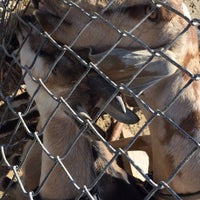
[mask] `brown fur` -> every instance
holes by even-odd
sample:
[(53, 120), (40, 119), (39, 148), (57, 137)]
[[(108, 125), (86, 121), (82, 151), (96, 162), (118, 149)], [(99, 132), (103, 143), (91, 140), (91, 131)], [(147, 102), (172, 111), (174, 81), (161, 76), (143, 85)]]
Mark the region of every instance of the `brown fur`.
[[(28, 93), (33, 96), (40, 114), (40, 125), (36, 130), (43, 135), (43, 144), (48, 152), (40, 151), (38, 158), (32, 154), (30, 155), (31, 159), (30, 161), (35, 163), (41, 167), (35, 169), (36, 177), (32, 174), (27, 175), (26, 171), (30, 169), (30, 162), (24, 162), (24, 176), (23, 181), (26, 190), (33, 190), (36, 184), (41, 185), (40, 194), (43, 199), (69, 199), (74, 198), (79, 195), (85, 185), (89, 188), (95, 179), (97, 171), (95, 171), (94, 159), (92, 153), (92, 147), (89, 135), (87, 135), (87, 131), (82, 134), (80, 125), (69, 112), (65, 102), (61, 102), (60, 96), (66, 101), (82, 120), (86, 120), (96, 116), (95, 108), (100, 107), (107, 101), (115, 90), (113, 86), (108, 85), (106, 81), (92, 69), (72, 93), (68, 99), (67, 96), (73, 87), (81, 77), (86, 70), (86, 66), (80, 64), (76, 58), (71, 54), (63, 51), (53, 45), (49, 40), (44, 38), (34, 30), (21, 24), (18, 33), (18, 38), (21, 45), (20, 57), (22, 66), (26, 66), (29, 72), (27, 75), (25, 69), (22, 73), (26, 74), (24, 80), (26, 84)], [(109, 175), (109, 181), (114, 177), (125, 185), (130, 185), (127, 178), (127, 174), (123, 170), (118, 167), (114, 161), (110, 168), (114, 175)], [(80, 187), (80, 190), (77, 189), (62, 168), (56, 159), (58, 155), (62, 162), (72, 176), (74, 183)], [(115, 109), (117, 113), (120, 112), (114, 98), (111, 104), (107, 106), (106, 111), (111, 105), (111, 110)], [(103, 150), (104, 161), (108, 162), (112, 154), (108, 151)], [(40, 26), (32, 17), (32, 23), (41, 31)], [(18, 199), (24, 199), (22, 192)], [(80, 133), (80, 137), (75, 143), (74, 141)], [(23, 17), (25, 21), (30, 20), (30, 18)], [(73, 143), (73, 147), (68, 153), (68, 150)], [(24, 41), (28, 33), (30, 36)], [(80, 113), (85, 111), (85, 116)], [(127, 114), (120, 113), (126, 117)], [(103, 95), (101, 91), (103, 87)], [(142, 194), (138, 193), (139, 197)], [(31, 180), (33, 177), (34, 181)], [(115, 187), (118, 188), (117, 184)]]
[[(58, 1), (43, 0), (45, 11), (41, 8), (34, 13), (42, 28), (50, 34), (57, 41), (64, 44), (71, 45), (74, 49), (91, 48), (95, 54), (103, 51), (112, 46), (119, 39), (120, 34), (107, 24), (99, 19), (94, 20), (79, 36), (77, 35), (90, 20), (90, 19), (77, 8), (72, 7), (62, 22), (60, 27), (56, 27), (61, 18), (70, 7), (63, 4), (59, 4)], [(164, 6), (155, 10), (156, 21), (153, 21), (151, 16), (136, 29), (132, 32), (134, 36), (140, 39), (153, 49), (161, 47), (166, 47), (166, 44), (172, 43), (164, 53), (191, 73), (199, 73), (198, 41), (195, 30), (192, 26), (173, 43), (173, 39), (189, 24), (177, 14), (173, 13)], [(163, 110), (166, 106), (176, 95), (179, 90), (185, 85), (188, 80), (188, 76), (164, 59), (162, 61), (156, 60), (154, 65), (149, 64), (139, 76), (128, 86), (133, 90), (139, 85), (143, 93), (140, 97), (153, 109)], [(154, 181), (159, 182), (168, 178), (185, 156), (190, 152), (194, 145), (184, 137), (170, 125), (165, 123), (164, 119), (158, 116), (150, 125), (152, 141), (152, 159), (154, 175)], [(197, 141), (199, 138), (199, 96), (200, 84), (198, 82), (191, 85), (181, 94), (177, 100), (165, 113), (169, 117), (176, 123), (191, 134)], [(152, 6), (146, 1), (118, 1), (108, 11), (101, 14), (119, 29), (124, 30), (131, 31), (134, 26), (138, 24), (139, 20), (146, 16), (146, 6)], [(178, 175), (168, 184), (178, 193), (193, 193), (199, 191), (200, 185), (198, 175), (200, 171), (199, 166), (199, 152), (197, 151), (195, 155), (189, 161), (180, 171)], [(104, 73), (108, 73), (111, 78), (118, 83), (121, 83), (121, 77), (119, 77), (121, 70), (134, 72), (139, 67), (134, 64), (135, 59), (129, 58), (131, 62), (127, 63), (123, 56), (115, 50), (104, 61), (106, 65), (99, 64), (98, 66)], [(117, 47), (126, 49), (131, 52), (145, 48), (130, 38), (123, 38)], [(88, 1), (84, 3), (80, 2), (80, 6), (83, 6), (88, 12), (94, 9), (97, 11), (108, 1), (102, 1), (101, 7), (96, 1)], [(167, 4), (183, 14), (183, 1), (169, 0)], [(125, 73), (123, 80), (130, 80), (131, 73)], [(147, 119), (152, 115), (140, 105), (143, 110)], [(189, 121), (193, 121), (194, 127), (182, 124)], [(120, 67), (116, 69), (116, 63), (111, 60), (120, 60)], [(145, 72), (149, 73), (149, 77), (141, 77)], [(165, 67), (169, 67), (169, 72), (164, 74)], [(139, 11), (134, 14), (130, 14), (132, 9)], [(49, 88), (57, 94), (55, 88)], [(120, 11), (115, 8), (126, 8)], [(39, 102), (42, 98), (36, 96)], [(109, 70), (105, 67), (109, 64)], [(42, 117), (46, 116), (45, 112)], [(77, 39), (75, 43), (73, 39)], [(146, 55), (142, 57), (145, 59)], [(44, 192), (43, 194), (48, 195)]]
[[(157, 15), (156, 21), (151, 20), (152, 16), (148, 19), (138, 28), (132, 33), (152, 48), (157, 48), (161, 46), (165, 47), (167, 43), (173, 42), (169, 48), (165, 53), (171, 58), (191, 73), (199, 74), (199, 56), (197, 35), (194, 27), (191, 27), (174, 42), (173, 41), (178, 34), (181, 33), (188, 24), (182, 17), (172, 12), (163, 6), (155, 11)], [(167, 124), (160, 116), (150, 124), (150, 129), (152, 136), (152, 152), (153, 160), (154, 180), (157, 182), (168, 178), (180, 162), (194, 146), (171, 125)], [(198, 121), (199, 110), (198, 101), (200, 84), (197, 82), (191, 84), (179, 97), (175, 103), (167, 110), (166, 115), (170, 117), (175, 123), (187, 131), (198, 141), (199, 135), (199, 119)], [(155, 110), (157, 109), (162, 110), (174, 98), (177, 93), (186, 83), (189, 79), (188, 75), (174, 67), (175, 69), (167, 76), (163, 76), (157, 84), (155, 83), (148, 89), (141, 96), (148, 105)], [(87, 47), (89, 46), (97, 52), (105, 49), (117, 41), (117, 34), (99, 21), (100, 20), (96, 20), (84, 31), (76, 42), (72, 47)], [(118, 28), (122, 30), (130, 30), (145, 14), (144, 10), (148, 4), (147, 2), (139, 5), (134, 1), (125, 3), (124, 1), (120, 1), (119, 5), (123, 7), (123, 5), (128, 6), (124, 10), (123, 17), (116, 8), (105, 13), (105, 17)], [(198, 158), (198, 150), (194, 157), (183, 167), (178, 176), (173, 179), (170, 183), (171, 187), (178, 193), (190, 193), (199, 191), (200, 181), (196, 178), (200, 170), (196, 161), (195, 157)], [(127, 67), (127, 63), (123, 59), (116, 51), (116, 58), (112, 55), (107, 57), (107, 65), (110, 63), (109, 70), (113, 69), (114, 73), (107, 72), (106, 65), (101, 63), (99, 67), (115, 81), (120, 83), (121, 79), (120, 74), (124, 64), (124, 71), (126, 72), (132, 69), (133, 74), (135, 69), (134, 62), (132, 66)], [(69, 14), (71, 25), (67, 28), (65, 23), (62, 27), (67, 35), (74, 35), (77, 30), (75, 30), (77, 18)], [(132, 50), (143, 48), (125, 37), (119, 44), (118, 47)], [(169, 0), (168, 5), (177, 10), (183, 14), (188, 14), (183, 12), (183, 1), (179, 1)], [(163, 74), (162, 69), (158, 69), (152, 72), (153, 66), (143, 70), (149, 73), (148, 80), (155, 78), (157, 74)], [(66, 44), (71, 44), (71, 38), (65, 38), (59, 35), (59, 29), (55, 38)], [(131, 83), (130, 87), (134, 90), (136, 84), (142, 84), (142, 73)], [(120, 60), (120, 71), (115, 67), (109, 59)], [(108, 37), (98, 34), (96, 30), (99, 26)], [(147, 119), (151, 115), (143, 109)], [(130, 78), (129, 73), (127, 73), (123, 80)], [(193, 119), (192, 125), (183, 125), (187, 121), (188, 124)], [(131, 9), (136, 9), (135, 13), (130, 15)], [(38, 20), (40, 20), (40, 12), (37, 12)], [(96, 35), (95, 40), (92, 40), (92, 35)], [(127, 20), (127, 23), (120, 23)], [(90, 3), (86, 4), (90, 8)], [(81, 24), (85, 24), (84, 19)], [(169, 62), (166, 66), (170, 66)], [(66, 18), (66, 22), (69, 18)], [(167, 62), (163, 60), (163, 63)]]

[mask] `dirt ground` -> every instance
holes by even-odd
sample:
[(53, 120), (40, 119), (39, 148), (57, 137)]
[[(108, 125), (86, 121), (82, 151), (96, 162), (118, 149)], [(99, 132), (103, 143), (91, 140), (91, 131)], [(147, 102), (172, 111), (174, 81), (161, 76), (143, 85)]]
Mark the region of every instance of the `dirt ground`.
[(184, 1), (189, 8), (191, 16), (193, 17), (191, 18), (200, 18), (200, 0), (184, 0)]

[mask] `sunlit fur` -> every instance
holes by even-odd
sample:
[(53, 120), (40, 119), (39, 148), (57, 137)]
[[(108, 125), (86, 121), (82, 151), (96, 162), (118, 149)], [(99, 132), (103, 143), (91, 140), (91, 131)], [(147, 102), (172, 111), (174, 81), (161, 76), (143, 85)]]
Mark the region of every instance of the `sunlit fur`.
[[(153, 180), (157, 182), (167, 179), (186, 155), (194, 148), (194, 144), (185, 138), (171, 125), (161, 117), (156, 117), (149, 126), (151, 134), (152, 150)], [(151, 66), (143, 71), (130, 86), (131, 90), (135, 88), (135, 84), (143, 85), (143, 80), (151, 81), (157, 76), (161, 75), (163, 77), (146, 89), (140, 97), (152, 108), (162, 110), (184, 85), (189, 80), (188, 76), (174, 66), (167, 64), (170, 70), (168, 75), (163, 76), (164, 69), (157, 66)], [(184, 29), (188, 24), (184, 19), (161, 6), (156, 12), (158, 17), (153, 21), (151, 17), (147, 19), (135, 30), (132, 33), (147, 44), (152, 48), (158, 48), (164, 46), (174, 39), (174, 37)], [(166, 115), (184, 130), (188, 132), (193, 138), (199, 141), (199, 108), (200, 88), (198, 81), (194, 81), (180, 95), (173, 105), (167, 110)], [(63, 112), (63, 106), (60, 106), (46, 128), (43, 131), (43, 141), (45, 146), (53, 156), (62, 156), (67, 148), (66, 144), (70, 145), (79, 129), (72, 119)], [(107, 10), (102, 15), (118, 28), (122, 30), (130, 31), (142, 18), (146, 16), (146, 8), (150, 5), (149, 1), (122, 1), (117, 1)], [(194, 27), (190, 27), (166, 52), (167, 55), (181, 65), (192, 74), (199, 74), (199, 56), (197, 35)], [(118, 40), (120, 35), (102, 21), (98, 19), (92, 22), (73, 45), (73, 48), (77, 49), (88, 48), (92, 49), (91, 56), (97, 54), (105, 50)], [(88, 139), (81, 137), (67, 158), (63, 160), (64, 163), (80, 185), (87, 184), (89, 185), (96, 175), (88, 167), (94, 164)], [(199, 175), (200, 171), (199, 149), (194, 155), (169, 184), (176, 192), (181, 194), (198, 192), (200, 187)], [(44, 185), (41, 191), (41, 196), (45, 199), (61, 199), (72, 198), (77, 195), (77, 191), (70, 183), (66, 176), (63, 176), (63, 171), (57, 166), (50, 177)], [(73, 7), (69, 12), (63, 23), (51, 36), (57, 41), (66, 44), (72, 44), (78, 33), (90, 19), (84, 16), (80, 10)], [(122, 80), (129, 80), (131, 72), (136, 72), (136, 67), (131, 59), (127, 62), (121, 56), (118, 51), (113, 51), (112, 57), (108, 56), (104, 63), (99, 65), (100, 69), (105, 73), (113, 80), (119, 84)], [(35, 14), (42, 28), (50, 34), (57, 25), (60, 20), (57, 16), (62, 17), (66, 11), (66, 7), (61, 1), (43, 0)], [(41, 38), (37, 35), (31, 43), (28, 38), (21, 50), (21, 64), (24, 66), (33, 66), (30, 71), (36, 79), (44, 77), (47, 73), (49, 64), (48, 60), (39, 57), (33, 62), (35, 56), (35, 52), (33, 46), (37, 46)], [(50, 114), (57, 104), (42, 87), (34, 98), (38, 107), (41, 118), (41, 127), (45, 124)], [(52, 93), (57, 97), (67, 93), (71, 86), (70, 81), (65, 79), (61, 73), (64, 68), (61, 67), (54, 75), (50, 75), (45, 83)], [(123, 38), (117, 47), (131, 52), (135, 51), (136, 53), (145, 48), (131, 39)], [(94, 11), (100, 12), (108, 1), (87, 1), (83, 4), (80, 0), (79, 5), (89, 12)], [(42, 159), (40, 183), (42, 182), (53, 162), (47, 158), (46, 154), (42, 152)], [(172, 7), (190, 18), (189, 13), (181, 0), (169, 0), (168, 4)], [(38, 85), (33, 81), (29, 75), (25, 75), (25, 81), (29, 94), (32, 96)], [(151, 116), (140, 104), (140, 106), (147, 119)], [(62, 59), (60, 64), (64, 63), (71, 64), (67, 57)], [(64, 131), (70, 129), (72, 134), (63, 135)], [(82, 88), (77, 92), (84, 93), (87, 88)], [(71, 160), (75, 163), (81, 163), (82, 167), (72, 164)], [(83, 102), (84, 107), (90, 107), (86, 101)], [(76, 94), (71, 102), (76, 101), (77, 97)], [(80, 180), (80, 176), (83, 176), (84, 181)], [(123, 178), (125, 172), (121, 172)], [(127, 182), (126, 174), (124, 180)], [(55, 147), (55, 143), (60, 144)], [(52, 195), (52, 190), (56, 191)], [(146, 55), (142, 57), (145, 59)]]
[[(44, 38), (34, 30), (32, 29), (30, 34), (29, 28), (21, 24), (17, 34), (19, 42), (21, 46), (20, 55), (20, 59), (21, 65), (26, 69), (23, 69), (24, 79), (29, 95), (34, 97), (40, 116), (40, 122), (37, 131), (43, 135), (43, 144), (49, 154), (40, 149), (37, 154), (31, 153), (28, 160), (24, 164), (22, 168), (24, 172), (22, 180), (27, 191), (36, 189), (33, 186), (43, 184), (40, 193), (41, 199), (72, 199), (81, 193), (72, 183), (69, 178), (59, 164), (53, 169), (49, 177), (48, 174), (55, 163), (55, 159), (59, 156), (63, 164), (69, 172), (77, 185), (82, 189), (85, 185), (89, 187), (93, 182), (98, 174), (110, 159), (112, 155), (109, 151), (105, 151), (105, 146), (89, 139), (86, 132), (74, 143), (75, 138), (80, 132), (79, 127), (73, 116), (67, 114), (67, 109), (63, 102), (59, 104), (59, 97), (65, 97), (76, 82), (82, 75), (84, 68), (80, 63), (76, 62), (72, 55), (65, 54), (59, 59), (62, 52), (47, 40), (44, 43)], [(144, 195), (141, 191), (137, 191), (135, 186), (130, 184), (126, 172), (119, 167), (114, 160), (106, 172), (105, 177), (100, 180), (97, 186), (97, 190), (100, 196), (104, 199), (110, 199), (113, 195), (120, 199), (130, 199), (134, 196), (138, 200)], [(67, 101), (76, 112), (79, 106), (90, 115), (97, 104), (100, 106), (106, 100), (98, 99), (99, 93), (96, 87), (97, 91), (92, 91), (89, 84), (91, 72), (80, 84)], [(93, 155), (93, 146), (98, 146), (99, 154), (104, 157), (96, 159)], [(27, 175), (31, 167), (30, 162), (38, 163), (37, 168), (33, 169), (35, 173)], [(16, 198), (21, 199), (25, 198), (21, 192)], [(122, 196), (122, 189), (127, 192), (127, 197)], [(68, 153), (67, 151), (74, 142), (73, 148)], [(108, 189), (113, 182), (114, 184), (113, 189)], [(35, 23), (40, 30), (40, 24)], [(109, 184), (104, 184), (105, 178)], [(37, 151), (40, 145), (36, 145), (36, 147)], [(52, 19), (48, 15), (46, 19)], [(103, 89), (109, 89), (109, 85)], [(101, 160), (101, 166), (97, 163)], [(95, 80), (99, 80), (97, 75)], [(46, 86), (41, 85), (41, 81)], [(57, 64), (53, 66), (56, 60)], [(26, 147), (24, 153), (26, 155)], [(95, 92), (98, 95), (94, 96)], [(38, 180), (38, 175), (41, 178)], [(93, 94), (94, 98), (91, 97)]]
[[(160, 180), (165, 180), (171, 175), (178, 165), (188, 154), (195, 146), (193, 143), (183, 136), (164, 119), (158, 115), (149, 126), (152, 138), (153, 174), (153, 178), (158, 184)], [(135, 30), (132, 33), (152, 48), (156, 48), (163, 47), (175, 38), (177, 34), (184, 30), (188, 24), (182, 17), (161, 6), (157, 10), (157, 18), (153, 21), (150, 17)], [(200, 86), (199, 81), (194, 81), (181, 93), (173, 105), (169, 108), (165, 114), (197, 141), (199, 141), (200, 135), (200, 119), (199, 115), (200, 109), (199, 103), (200, 97)], [(182, 87), (189, 81), (189, 77), (184, 73), (173, 65), (174, 71), (153, 84), (147, 89), (143, 93), (140, 97), (154, 110), (158, 109), (161, 110), (171, 101)], [(168, 49), (165, 53), (184, 68), (193, 74), (199, 74), (199, 55), (197, 34), (195, 28), (191, 26), (188, 30), (177, 39)], [(125, 30), (130, 31), (145, 15), (145, 7), (150, 4), (149, 1), (117, 1), (111, 7), (103, 13), (104, 17), (121, 30)], [(83, 48), (88, 47), (94, 50), (94, 52), (102, 52), (116, 42), (119, 36), (116, 32), (102, 21), (97, 19), (92, 22), (83, 32), (78, 39), (73, 45), (73, 48)], [(200, 187), (200, 181), (199, 177), (200, 169), (199, 149), (193, 156), (170, 182), (169, 184), (175, 192), (182, 194), (198, 192)], [(77, 34), (89, 20), (77, 8), (72, 8), (68, 14), (60, 28), (52, 35), (55, 39), (67, 44), (71, 44)], [(107, 68), (105, 59), (104, 64), (98, 66), (117, 83), (121, 81), (120, 75), (124, 75), (129, 80), (130, 71), (135, 71), (134, 63), (128, 65), (119, 54), (108, 56), (107, 64), (110, 66)], [(44, 15), (41, 11), (37, 11), (36, 15), (46, 31), (51, 32), (58, 19), (55, 18), (50, 13), (63, 16), (65, 6), (61, 5), (59, 14), (53, 7), (56, 8), (53, 1), (44, 0), (42, 5), (52, 11), (49, 13), (51, 27), (45, 24)], [(163, 69), (158, 66), (146, 68), (130, 86), (132, 88), (137, 84), (141, 84), (143, 76), (150, 80), (161, 74)], [(189, 13), (183, 1), (179, 0), (168, 0), (167, 4), (190, 19)], [(143, 47), (130, 39), (123, 38), (117, 47), (126, 49), (131, 51), (143, 49)], [(80, 4), (87, 11), (95, 10), (98, 12), (107, 1), (87, 1), (84, 5)], [(152, 115), (140, 106), (144, 113), (147, 119)], [(113, 59), (114, 66), (109, 59)], [(130, 9), (120, 9), (126, 7)]]

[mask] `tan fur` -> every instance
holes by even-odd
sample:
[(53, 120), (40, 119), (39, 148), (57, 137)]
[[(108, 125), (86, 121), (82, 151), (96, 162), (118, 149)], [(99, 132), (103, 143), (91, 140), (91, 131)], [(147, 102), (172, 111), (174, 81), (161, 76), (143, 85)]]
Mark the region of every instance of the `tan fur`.
[[(195, 146), (195, 145), (182, 135), (170, 124), (161, 117), (157, 116), (150, 125), (150, 129), (152, 138), (152, 151), (154, 179), (157, 183), (168, 178), (178, 165)], [(137, 85), (141, 85), (141, 88), (147, 88), (140, 97), (153, 109), (163, 110), (167, 105), (190, 79), (189, 76), (165, 60), (154, 60), (154, 65), (149, 64), (148, 66), (129, 86), (134, 90)], [(88, 18), (83, 16), (82, 12), (78, 9), (72, 8), (62, 24), (51, 36), (61, 42), (69, 45), (73, 44), (73, 48), (91, 48), (95, 52), (99, 52), (104, 50), (111, 46), (119, 39), (120, 35), (110, 27), (99, 19), (94, 20), (80, 35), (74, 44), (72, 42), (76, 37), (78, 32), (89, 22)], [(163, 7), (157, 9), (157, 17), (154, 21), (146, 20), (135, 30), (132, 33), (152, 48), (164, 47), (174, 39), (188, 24), (182, 17)], [(173, 105), (166, 111), (166, 115), (198, 142), (200, 138), (199, 119), (200, 108), (198, 103), (200, 99), (200, 86), (199, 81), (193, 81), (179, 96)], [(198, 40), (195, 28), (191, 26), (187, 31), (178, 38), (164, 53), (191, 73), (196, 74), (200, 73), (198, 44)], [(145, 1), (145, 6), (131, 6), (138, 5), (138, 1), (117, 1), (116, 4), (103, 13), (104, 17), (121, 30), (125, 30), (130, 31), (145, 15), (145, 8), (149, 3)], [(173, 178), (169, 184), (177, 193), (193, 193), (199, 191), (200, 185), (199, 175), (200, 171), (199, 149), (180, 171), (178, 175)], [(119, 84), (121, 81), (120, 74), (124, 75), (123, 80), (130, 80), (130, 71), (135, 72), (139, 67), (133, 63), (138, 60), (133, 58), (125, 59), (117, 50), (113, 50), (113, 52), (101, 63), (97, 66), (105, 73), (110, 75), (108, 76)], [(143, 47), (130, 39), (125, 38), (119, 43), (118, 48), (124, 48), (130, 50), (130, 52), (134, 50), (143, 49)], [(181, 0), (169, 0), (167, 4), (190, 18), (185, 6)], [(50, 33), (53, 29), (56, 19), (52, 17), (50, 23), (53, 26), (47, 26), (43, 23), (41, 11), (37, 11), (36, 15), (46, 31)], [(84, 4), (84, 7), (88, 12), (95, 7), (99, 12), (98, 1), (89, 1)], [(115, 7), (126, 6), (132, 9), (133, 13), (120, 13)], [(140, 105), (147, 119), (152, 116)], [(166, 67), (170, 68), (168, 74), (163, 74), (163, 71)], [(44, 4), (51, 5), (55, 3), (44, 0)], [(91, 61), (99, 62), (95, 59)], [(52, 13), (56, 12), (53, 8)], [(143, 0), (139, 5), (143, 4)], [(149, 81), (153, 80), (153, 84)], [(143, 85), (144, 81), (146, 85)]]
[[(67, 96), (71, 89), (84, 72), (84, 68), (73, 56), (66, 53), (61, 57), (59, 56), (63, 53), (48, 41), (44, 42), (43, 38), (34, 29), (24, 43), (24, 39), (28, 33), (27, 27), (22, 25), (19, 29), (18, 36), (19, 41), (22, 46), (20, 54), (21, 65), (27, 69), (22, 71), (25, 75), (24, 80), (29, 94), (33, 96), (40, 114), (40, 125), (37, 129), (38, 133), (43, 135), (43, 144), (48, 153), (40, 150), (39, 154), (31, 154), (29, 159), (24, 163), (24, 175), (23, 182), (26, 190), (28, 191), (35, 189), (34, 185), (41, 186), (40, 193), (42, 199), (70, 199), (74, 198), (81, 193), (84, 186), (90, 187), (96, 176), (94, 168), (94, 159), (92, 153), (92, 147), (91, 142), (88, 138), (86, 130), (82, 134), (78, 124), (70, 113), (67, 107), (59, 98)], [(106, 99), (100, 99), (98, 96), (102, 93), (97, 91), (92, 91), (88, 82), (94, 79), (98, 82), (99, 76), (92, 71), (87, 76), (78, 86), (67, 101), (72, 108), (79, 113), (76, 109), (81, 108), (83, 112), (86, 112), (84, 116), (78, 116), (84, 118), (89, 113), (89, 118), (97, 106), (100, 106), (105, 103)], [(103, 87), (105, 90), (102, 98), (107, 98), (112, 95), (113, 89), (101, 85), (102, 80), (100, 83), (99, 88)], [(124, 174), (120, 177), (128, 184), (126, 173), (118, 167), (114, 161), (112, 169), (116, 168), (118, 174)], [(72, 177), (72, 182), (57, 161), (57, 155), (65, 167)], [(36, 176), (28, 172), (31, 167), (30, 162), (35, 162), (38, 168), (33, 169)], [(35, 55), (41, 44), (41, 55)], [(110, 152), (104, 150), (104, 156), (111, 156)], [(81, 134), (80, 138), (75, 143), (75, 139)], [(94, 99), (91, 96), (96, 92)], [(68, 151), (73, 143), (73, 148)], [(97, 86), (91, 85), (97, 90)], [(16, 197), (19, 199), (25, 198), (23, 197)], [(53, 66), (57, 59), (57, 64)], [(52, 93), (48, 94), (48, 89)], [(111, 111), (113, 106), (111, 102)], [(24, 152), (26, 155), (26, 147)], [(108, 89), (108, 95), (106, 89)], [(55, 167), (51, 170), (55, 164)], [(76, 187), (78, 184), (78, 190)]]
[[(36, 11), (35, 14), (43, 29), (49, 33), (56, 40), (62, 43), (70, 45), (74, 48), (90, 48), (91, 50), (89, 57), (93, 62), (97, 63), (104, 53), (98, 54), (94, 59), (94, 55), (107, 49), (119, 40), (120, 34), (107, 24), (99, 19), (94, 20), (77, 38), (77, 35), (90, 20), (77, 8), (67, 6), (56, 1), (50, 0), (43, 0), (42, 9)], [(187, 22), (177, 15), (171, 12), (163, 7), (159, 8), (135, 30), (132, 30), (138, 22), (146, 16), (145, 9), (149, 6), (149, 1), (122, 1), (118, 1), (101, 14), (119, 29), (128, 31), (154, 49), (161, 47), (165, 47), (179, 33), (187, 26)], [(190, 78), (164, 59), (155, 58), (153, 65), (149, 64), (147, 68), (133, 81), (128, 86), (135, 91), (135, 86), (142, 86), (138, 89), (144, 91), (140, 97), (154, 110), (158, 109), (161, 110), (174, 98), (177, 93), (186, 83)], [(154, 176), (153, 178), (157, 183), (168, 178), (177, 166), (194, 147), (194, 144), (181, 135), (175, 128), (161, 117), (157, 116), (150, 125), (152, 148), (152, 159)], [(117, 47), (125, 50), (121, 51), (114, 50), (98, 67), (113, 80), (118, 83), (130, 81), (130, 76), (141, 66), (137, 63), (136, 53), (144, 60), (149, 56), (148, 52), (142, 51), (138, 51), (133, 55), (134, 50), (142, 50), (144, 47), (125, 36), (118, 45)], [(171, 118), (174, 122), (191, 135), (195, 139), (199, 142), (199, 112), (200, 108), (198, 104), (200, 87), (199, 82), (193, 82), (178, 98), (176, 102), (167, 110), (166, 115)], [(46, 128), (43, 130), (44, 136), (44, 144), (52, 156), (63, 156), (68, 146), (73, 140), (78, 131), (77, 126), (71, 122), (72, 118), (63, 113), (64, 106), (62, 104), (58, 109)], [(199, 73), (198, 41), (194, 27), (190, 27), (187, 32), (177, 39), (165, 52), (169, 57), (177, 62), (191, 73)], [(90, 151), (87, 145), (88, 141), (82, 136), (68, 157), (64, 157), (63, 162), (69, 169), (81, 187), (85, 184), (90, 184), (93, 179), (91, 172), (86, 171), (92, 162)], [(177, 193), (193, 193), (199, 191), (200, 185), (199, 176), (200, 170), (199, 149), (185, 166), (181, 169), (179, 173), (169, 184)], [(41, 190), (41, 194), (44, 199), (55, 198), (63, 199), (67, 197), (72, 199), (78, 192), (72, 186), (66, 176), (63, 176), (63, 172), (57, 165), (52, 176), (49, 177)], [(47, 75), (49, 63), (44, 63), (44, 60), (37, 58), (33, 64), (34, 51), (33, 42), (31, 47), (28, 40), (23, 46), (21, 53), (21, 61), (23, 66), (33, 66), (30, 70), (35, 79), (43, 78)], [(41, 124), (43, 127), (49, 116), (58, 104), (42, 87), (34, 98), (38, 107), (41, 117)], [(67, 93), (72, 86), (70, 80), (61, 78), (58, 73), (58, 77), (55, 82), (55, 78), (52, 74), (44, 82), (53, 94), (55, 98)], [(84, 4), (80, 1), (79, 5), (89, 12), (94, 11), (100, 12), (107, 1), (91, 1), (84, 2)], [(53, 163), (43, 152), (42, 155), (42, 168), (40, 182), (41, 184)], [(25, 80), (29, 94), (32, 96), (38, 86), (29, 75), (25, 75)], [(168, 4), (180, 12), (183, 12), (183, 4), (181, 0), (169, 0)], [(61, 17), (70, 9), (60, 27), (55, 30), (54, 29), (61, 20), (53, 15)], [(58, 184), (56, 190), (59, 192), (52, 196), (51, 191), (55, 183)], [(83, 163), (83, 169), (69, 162), (72, 158), (75, 163)], [(64, 186), (59, 184), (62, 180), (70, 188), (70, 192), (65, 190)], [(63, 137), (63, 132), (68, 129), (72, 130), (67, 138)], [(140, 106), (148, 120), (152, 115)], [(125, 13), (119, 11), (123, 6), (131, 9)], [(71, 62), (68, 59), (62, 58), (61, 64), (67, 62), (70, 66)], [(83, 87), (78, 92), (85, 93), (88, 87)], [(79, 180), (80, 174), (84, 176), (85, 182), (84, 183)], [(150, 20), (154, 13), (158, 17), (153, 21)], [(76, 104), (76, 94), (70, 102)], [(128, 59), (121, 54), (128, 55), (128, 50), (131, 55)], [(83, 106), (91, 108), (85, 100)], [(56, 174), (60, 174), (60, 176), (54, 180)], [(195, 126), (185, 125), (186, 121), (189, 125), (191, 123)], [(54, 148), (57, 143), (58, 149)], [(41, 38), (37, 35), (35, 39)], [(45, 9), (50, 12), (43, 12)], [(62, 127), (57, 125), (61, 123)], [(75, 43), (73, 39), (77, 39)], [(78, 152), (85, 152), (80, 154)]]
[[(87, 138), (83, 136), (78, 140), (68, 155), (65, 157), (67, 150), (73, 142), (79, 131), (77, 126), (72, 118), (67, 115), (64, 111), (64, 105), (62, 104), (50, 120), (46, 126), (45, 125), (50, 116), (57, 105), (56, 100), (51, 98), (44, 88), (40, 88), (35, 97), (36, 104), (40, 113), (40, 127), (39, 131), (45, 127), (42, 131), (43, 135), (43, 144), (50, 154), (55, 160), (58, 155), (62, 159), (62, 163), (66, 166), (75, 181), (81, 188), (85, 185), (89, 186), (94, 178), (94, 172), (91, 171), (92, 169), (93, 162), (91, 154), (91, 147)], [(45, 181), (40, 193), (43, 199), (60, 199), (73, 198), (78, 195), (79, 191), (75, 188), (59, 164), (57, 165), (47, 180)], [(46, 82), (46, 85), (56, 97), (66, 95), (70, 88), (69, 85), (70, 78), (65, 80), (63, 78), (65, 74), (61, 75), (58, 67), (56, 72), (50, 76)], [(32, 70), (32, 74), (36, 79), (45, 77), (49, 69), (47, 63), (45, 63), (45, 59), (38, 58)], [(43, 180), (45, 179), (51, 168), (56, 163), (49, 158), (43, 150), (42, 156), (40, 184), (43, 184)], [(34, 53), (32, 49), (30, 49), (28, 40), (21, 52), (21, 61), (23, 65), (30, 66), (34, 58)], [(32, 80), (29, 75), (26, 75), (25, 81), (29, 94), (32, 95), (39, 85)], [(87, 100), (80, 102), (85, 105), (87, 104)], [(72, 97), (71, 102), (75, 103), (72, 99), (77, 97)], [(87, 90), (87, 88), (82, 88), (82, 90)], [(59, 63), (59, 66), (63, 65)], [(78, 92), (81, 93), (80, 89)], [(27, 180), (31, 181), (26, 177)]]

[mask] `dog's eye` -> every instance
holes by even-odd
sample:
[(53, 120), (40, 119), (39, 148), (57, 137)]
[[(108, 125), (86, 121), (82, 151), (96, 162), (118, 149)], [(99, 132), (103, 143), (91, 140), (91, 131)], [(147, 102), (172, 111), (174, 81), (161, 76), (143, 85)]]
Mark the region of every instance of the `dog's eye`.
[(146, 6), (145, 9), (145, 13), (146, 15), (150, 14), (148, 18), (148, 19), (152, 21), (156, 21), (158, 17), (158, 13), (157, 9), (155, 9), (151, 6)]

